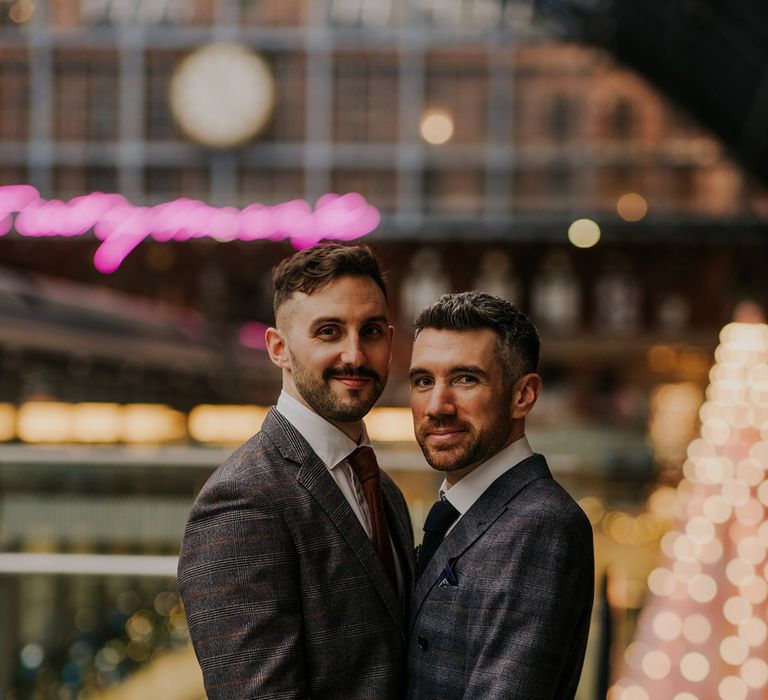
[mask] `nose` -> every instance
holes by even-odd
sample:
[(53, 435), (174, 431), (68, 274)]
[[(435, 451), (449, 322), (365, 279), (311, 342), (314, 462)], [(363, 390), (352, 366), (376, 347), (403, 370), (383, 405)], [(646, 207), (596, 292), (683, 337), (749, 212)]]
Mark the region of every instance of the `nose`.
[(429, 393), (429, 399), (425, 411), (426, 416), (430, 418), (438, 418), (446, 416), (451, 416), (457, 414), (452, 392), (449, 387), (441, 383), (436, 383)]
[(349, 334), (343, 346), (340, 358), (343, 364), (355, 367), (362, 366), (365, 362), (365, 357), (360, 339), (357, 334)]

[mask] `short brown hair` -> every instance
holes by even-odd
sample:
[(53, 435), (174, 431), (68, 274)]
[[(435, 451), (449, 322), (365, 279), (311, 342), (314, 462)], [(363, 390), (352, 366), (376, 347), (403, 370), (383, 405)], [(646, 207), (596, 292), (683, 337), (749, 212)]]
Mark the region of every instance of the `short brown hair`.
[(309, 295), (338, 278), (343, 276), (370, 277), (382, 291), (386, 300), (387, 296), (386, 287), (378, 261), (370, 248), (364, 245), (348, 246), (337, 244), (320, 244), (296, 253), (280, 262), (273, 270), (272, 276), (273, 286), (273, 305), (276, 317), (278, 308), (296, 291)]
[(502, 298), (479, 291), (469, 291), (460, 293), (446, 294), (438, 298), (434, 303), (423, 310), (414, 321), (414, 338), (424, 329), (463, 331), (485, 328), (493, 330), (497, 337), (500, 358), (510, 372), (519, 375), (537, 372), (539, 359), (540, 341), (538, 331), (529, 318), (512, 304)]

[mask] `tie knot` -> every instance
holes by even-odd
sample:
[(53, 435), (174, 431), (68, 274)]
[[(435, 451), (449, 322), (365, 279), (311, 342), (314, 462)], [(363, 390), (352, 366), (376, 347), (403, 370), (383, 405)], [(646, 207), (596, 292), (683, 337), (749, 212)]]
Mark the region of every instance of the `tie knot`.
[(373, 449), (368, 446), (360, 446), (347, 458), (360, 483), (379, 476), (379, 467)]
[(458, 517), (460, 513), (448, 500), (439, 499), (431, 508), (424, 524), (423, 530), (427, 533), (433, 533), (442, 538), (450, 526)]

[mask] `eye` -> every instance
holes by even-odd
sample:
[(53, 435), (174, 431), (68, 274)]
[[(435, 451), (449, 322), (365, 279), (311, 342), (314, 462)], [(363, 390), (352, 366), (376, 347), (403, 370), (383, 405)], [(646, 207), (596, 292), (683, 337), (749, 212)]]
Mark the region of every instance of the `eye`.
[(339, 330), (334, 326), (322, 326), (317, 330), (316, 334), (319, 338), (324, 339), (335, 339), (339, 334)]
[(474, 375), (468, 374), (463, 374), (456, 377), (455, 383), (467, 385), (476, 384), (478, 380)]
[(411, 383), (412, 388), (416, 389), (423, 388), (428, 388), (432, 386), (433, 382), (432, 377), (423, 376), (412, 378)]
[(376, 324), (372, 324), (363, 327), (361, 331), (361, 335), (365, 337), (376, 338), (382, 336), (384, 332), (382, 327)]

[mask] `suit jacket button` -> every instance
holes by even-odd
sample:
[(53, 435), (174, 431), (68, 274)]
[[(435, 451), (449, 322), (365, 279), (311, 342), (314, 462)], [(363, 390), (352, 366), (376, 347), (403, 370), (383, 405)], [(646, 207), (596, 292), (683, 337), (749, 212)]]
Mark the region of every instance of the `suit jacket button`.
[(424, 651), (428, 650), (429, 642), (427, 638), (421, 635), (420, 634), (417, 638), (417, 644), (419, 648), (423, 651)]

